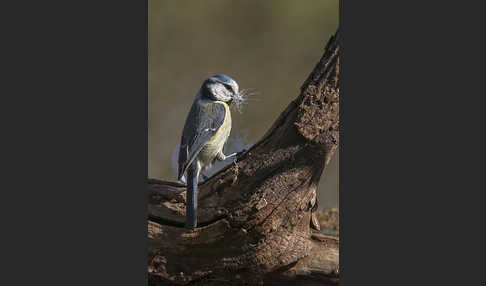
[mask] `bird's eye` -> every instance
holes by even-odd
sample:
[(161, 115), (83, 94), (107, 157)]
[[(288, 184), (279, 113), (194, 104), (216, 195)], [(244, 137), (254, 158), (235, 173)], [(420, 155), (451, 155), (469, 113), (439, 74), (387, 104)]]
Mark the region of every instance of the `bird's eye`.
[(233, 87), (227, 84), (224, 84), (225, 88), (232, 93), (234, 93), (233, 89), (231, 88)]

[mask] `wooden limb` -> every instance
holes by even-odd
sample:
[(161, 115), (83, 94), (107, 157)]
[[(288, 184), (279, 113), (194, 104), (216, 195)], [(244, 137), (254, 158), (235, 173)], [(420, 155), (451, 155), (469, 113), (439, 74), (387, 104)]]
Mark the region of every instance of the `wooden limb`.
[(328, 42), (323, 56), (301, 88), (301, 94), (289, 104), (263, 138), (249, 150), (238, 155), (238, 161), (225, 168), (199, 186), (198, 209), (198, 228), (191, 230), (183, 228), (185, 217), (185, 185), (179, 183), (148, 179), (149, 203), (148, 226), (149, 246), (148, 268), (150, 285), (243, 285), (279, 285), (298, 280), (316, 281), (321, 284), (334, 285), (339, 282), (339, 242), (337, 238), (314, 234), (311, 228), (312, 217), (316, 207), (316, 191), (322, 172), (337, 148), (339, 139), (339, 31)]

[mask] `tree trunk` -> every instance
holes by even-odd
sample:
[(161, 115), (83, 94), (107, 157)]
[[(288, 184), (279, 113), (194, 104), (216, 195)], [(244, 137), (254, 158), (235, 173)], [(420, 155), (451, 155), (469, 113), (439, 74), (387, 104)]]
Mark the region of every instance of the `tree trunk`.
[(335, 285), (339, 283), (339, 238), (317, 234), (312, 229), (319, 229), (314, 213), (317, 209), (316, 191), (322, 172), (338, 146), (339, 134), (339, 64), (340, 44), (339, 31), (328, 42), (321, 59), (301, 88), (301, 94), (286, 108), (263, 138), (249, 150), (238, 154), (238, 161), (225, 168), (199, 186), (198, 209), (198, 228), (191, 230), (183, 228), (185, 217), (185, 184), (149, 179), (148, 189), (149, 195), (148, 233), (149, 239), (148, 271), (150, 285), (285, 285), (297, 281), (307, 281), (307, 285)]

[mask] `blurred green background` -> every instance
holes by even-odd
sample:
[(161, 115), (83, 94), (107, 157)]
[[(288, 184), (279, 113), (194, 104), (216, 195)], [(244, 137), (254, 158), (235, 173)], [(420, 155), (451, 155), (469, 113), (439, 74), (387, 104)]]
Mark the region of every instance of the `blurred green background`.
[[(233, 126), (231, 137), (249, 145), (256, 143), (290, 102), (299, 95), (299, 89), (322, 55), (326, 43), (338, 27), (338, 0), (276, 1), (232, 1), (216, 0), (194, 1), (173, 1), (149, 0), (148, 51), (149, 82), (148, 131), (148, 175), (152, 178), (175, 180), (176, 175), (171, 164), (174, 150), (179, 141), (187, 114), (195, 96), (204, 79), (214, 74), (221, 73), (227, 74), (238, 82), (240, 89), (253, 88), (259, 92), (245, 106), (242, 114), (232, 110)], [(338, 207), (338, 154), (336, 153), (321, 178), (318, 194), (320, 208)]]

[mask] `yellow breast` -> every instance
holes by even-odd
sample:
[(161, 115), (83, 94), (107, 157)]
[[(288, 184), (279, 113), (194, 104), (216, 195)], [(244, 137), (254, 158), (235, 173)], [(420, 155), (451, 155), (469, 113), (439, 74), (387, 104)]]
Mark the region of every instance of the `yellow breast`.
[(211, 137), (203, 148), (198, 155), (198, 159), (202, 165), (207, 165), (211, 163), (216, 156), (223, 148), (230, 134), (232, 122), (231, 121), (231, 115), (229, 107), (225, 102), (220, 101), (216, 101), (217, 104), (222, 104), (225, 108), (225, 117), (222, 125), (218, 129), (215, 134)]

